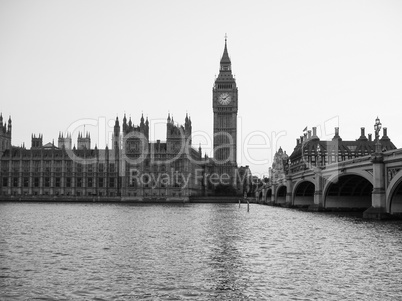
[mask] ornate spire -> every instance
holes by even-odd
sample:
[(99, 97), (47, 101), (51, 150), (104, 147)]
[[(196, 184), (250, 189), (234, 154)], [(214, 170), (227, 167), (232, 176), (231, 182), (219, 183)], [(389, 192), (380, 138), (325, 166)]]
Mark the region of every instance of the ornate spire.
[(227, 35), (225, 35), (225, 45), (223, 55), (220, 62), (221, 65), (227, 65), (229, 64), (230, 66), (231, 62), (228, 54), (227, 45)]

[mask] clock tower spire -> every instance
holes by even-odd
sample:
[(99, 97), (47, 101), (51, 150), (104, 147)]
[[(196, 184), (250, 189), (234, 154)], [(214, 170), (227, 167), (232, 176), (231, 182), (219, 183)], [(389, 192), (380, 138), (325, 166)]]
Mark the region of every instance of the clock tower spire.
[[(214, 157), (216, 172), (221, 176), (226, 174), (230, 177), (230, 185), (235, 186), (236, 184), (237, 154), (237, 123), (238, 101), (238, 91), (235, 79), (232, 74), (231, 61), (228, 53), (227, 42), (227, 38), (225, 35), (225, 42), (223, 54), (220, 63), (220, 67), (219, 74), (215, 81), (213, 88), (213, 106), (214, 122), (213, 126), (214, 136)], [(225, 175), (224, 177), (229, 178)]]

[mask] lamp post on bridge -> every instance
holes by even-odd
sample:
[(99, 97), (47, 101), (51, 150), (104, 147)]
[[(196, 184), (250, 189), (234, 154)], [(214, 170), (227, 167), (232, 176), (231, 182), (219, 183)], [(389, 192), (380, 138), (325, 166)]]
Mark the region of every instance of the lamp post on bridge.
[(363, 212), (363, 217), (373, 219), (385, 219), (390, 217), (389, 213), (387, 211), (386, 203), (385, 180), (385, 169), (383, 155), (381, 152), (381, 145), (379, 141), (379, 133), (381, 129), (381, 123), (379, 118), (377, 117), (374, 124), (375, 136), (376, 141), (375, 144), (375, 152), (372, 156), (371, 162), (373, 163), (373, 189), (371, 198), (372, 204), (370, 208)]
[(381, 145), (379, 141), (379, 133), (381, 129), (382, 124), (381, 124), (380, 120), (377, 115), (377, 117), (375, 121), (374, 127), (375, 133), (375, 140), (376, 138), (375, 147), (375, 153), (377, 153), (377, 154), (381, 152)]

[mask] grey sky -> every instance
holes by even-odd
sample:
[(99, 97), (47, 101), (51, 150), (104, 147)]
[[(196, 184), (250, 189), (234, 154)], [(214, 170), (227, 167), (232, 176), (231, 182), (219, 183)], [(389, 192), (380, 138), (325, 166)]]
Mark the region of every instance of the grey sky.
[[(374, 120), (378, 115), (397, 147), (402, 147), (400, 108), (402, 97), (402, 1), (396, 1), (4, 1), (0, 2), (0, 111), (4, 116), (13, 115), (13, 144), (30, 146), (31, 133), (43, 134), (45, 143), (57, 139), (59, 131), (65, 132), (73, 123), (80, 124), (82, 120), (100, 121), (123, 117), (124, 112), (138, 125), (142, 111), (155, 125), (155, 131), (150, 134), (155, 139), (165, 140), (165, 126), (159, 122), (165, 120), (169, 111), (177, 122), (183, 123), (187, 111), (193, 120), (193, 132), (212, 133), (212, 87), (224, 46), (224, 34), (228, 33), (228, 48), (239, 91), (239, 166), (250, 164), (254, 173), (266, 174), (274, 152), (280, 146), (290, 154), (305, 127), (321, 126), (323, 138), (333, 138), (333, 127), (339, 124), (341, 137), (345, 140), (357, 139), (360, 135), (360, 127), (366, 127), (366, 133), (373, 132)], [(240, 149), (244, 145), (263, 143), (263, 135), (270, 138), (269, 147), (247, 152)], [(92, 143), (103, 148), (109, 137), (98, 138), (96, 127), (87, 125), (86, 129), (91, 131)], [(201, 137), (194, 137), (193, 144), (206, 143)]]

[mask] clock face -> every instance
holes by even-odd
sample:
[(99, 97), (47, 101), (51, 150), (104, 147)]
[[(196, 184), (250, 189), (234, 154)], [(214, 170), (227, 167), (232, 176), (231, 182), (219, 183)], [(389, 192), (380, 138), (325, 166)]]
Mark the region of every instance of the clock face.
[(220, 95), (218, 99), (219, 103), (223, 105), (228, 105), (231, 101), (231, 96), (227, 93), (224, 93), (220, 94)]

